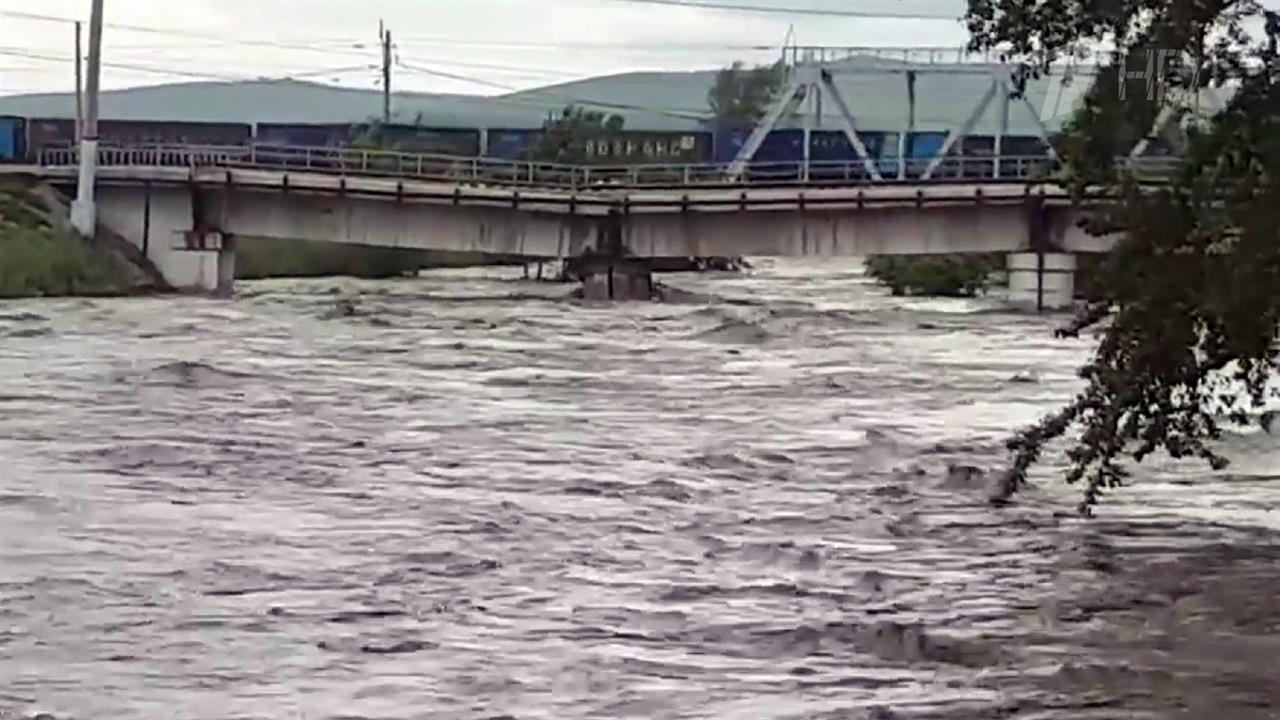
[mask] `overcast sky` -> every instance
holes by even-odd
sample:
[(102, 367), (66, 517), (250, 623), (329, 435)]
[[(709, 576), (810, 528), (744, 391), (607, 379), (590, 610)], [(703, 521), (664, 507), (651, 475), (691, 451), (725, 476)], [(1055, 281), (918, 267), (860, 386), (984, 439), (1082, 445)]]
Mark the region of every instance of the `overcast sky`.
[[(103, 88), (115, 88), (196, 79), (230, 79), (291, 76), (350, 87), (378, 88), (378, 26), (381, 18), (393, 32), (399, 60), (392, 87), (409, 90), (490, 94), (620, 71), (698, 69), (721, 66), (735, 59), (764, 63), (776, 57), (792, 27), (796, 44), (899, 47), (944, 46), (958, 49), (968, 37), (958, 21), (967, 0), (398, 0), (105, 0)], [(23, 16), (36, 15), (88, 20), (90, 0), (0, 0), (0, 94), (73, 89), (73, 25)], [(689, 7), (696, 2), (790, 10), (774, 12)], [(870, 15), (895, 14), (923, 17), (854, 17), (805, 14), (806, 9)]]

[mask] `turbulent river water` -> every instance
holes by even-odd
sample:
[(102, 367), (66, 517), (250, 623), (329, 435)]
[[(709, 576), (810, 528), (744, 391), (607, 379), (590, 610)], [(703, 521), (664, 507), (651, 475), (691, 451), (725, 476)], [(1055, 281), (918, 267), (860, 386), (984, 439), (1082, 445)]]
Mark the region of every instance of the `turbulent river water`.
[(669, 276), (665, 282), (705, 297), (690, 302), (593, 306), (567, 299), (569, 287), (521, 281), (518, 270), (449, 271), (396, 282), (321, 280), (243, 283), (235, 299), (42, 300), (0, 303), (0, 715), (95, 719), (354, 718), (965, 718), (1274, 717), (1280, 704), (1279, 442), (1261, 433), (1232, 434), (1223, 444), (1236, 463), (1226, 472), (1154, 461), (1087, 522), (1073, 515), (1077, 491), (1061, 484), (1062, 455), (1052, 455), (1010, 507), (990, 507), (982, 481), (947, 466), (998, 467), (1006, 435), (1072, 395), (1090, 341), (1053, 339), (1060, 318), (1003, 313), (996, 301), (893, 299), (867, 281), (856, 264), (765, 262), (746, 275)]

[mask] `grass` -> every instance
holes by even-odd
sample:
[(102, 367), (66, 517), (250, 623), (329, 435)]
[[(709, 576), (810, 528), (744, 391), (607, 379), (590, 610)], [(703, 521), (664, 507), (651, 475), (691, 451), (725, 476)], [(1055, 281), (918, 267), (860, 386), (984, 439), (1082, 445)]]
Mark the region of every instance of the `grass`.
[(0, 298), (84, 295), (111, 295), (128, 293), (131, 288), (131, 274), (126, 262), (112, 254), (78, 237), (71, 230), (54, 225), (46, 212), (19, 192), (0, 191)]

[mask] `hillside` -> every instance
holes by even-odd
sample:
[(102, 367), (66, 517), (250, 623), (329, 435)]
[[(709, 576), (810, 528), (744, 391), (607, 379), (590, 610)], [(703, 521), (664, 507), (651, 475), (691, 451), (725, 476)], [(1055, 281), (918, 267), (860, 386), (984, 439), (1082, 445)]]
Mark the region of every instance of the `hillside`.
[[(687, 72), (638, 72), (594, 78), (493, 97), (451, 94), (395, 93), (393, 107), (398, 118), (432, 126), (479, 127), (539, 127), (547, 115), (571, 102), (600, 105), (626, 117), (627, 127), (658, 130), (695, 129), (707, 111), (706, 95), (714, 80), (715, 70)], [(364, 120), (381, 112), (381, 92), (290, 80), (234, 82), (192, 82), (103, 92), (102, 117), (117, 119), (149, 119), (248, 122), (348, 122)], [(867, 58), (845, 61), (836, 71), (836, 82), (861, 128), (896, 129), (904, 127), (908, 113), (907, 70), (916, 69), (916, 129), (940, 130), (961, 124), (990, 85), (989, 68), (976, 65), (917, 65)], [(1010, 105), (1009, 134), (1038, 134), (1037, 115), (1052, 129), (1060, 123), (1089, 78), (1083, 77), (1065, 90), (1060, 82), (1045, 79), (1028, 87), (1027, 104), (1016, 101)], [(45, 117), (74, 115), (74, 96), (64, 93), (0, 97), (0, 114)], [(997, 101), (993, 103), (975, 128), (975, 133), (994, 134), (998, 126)], [(824, 102), (824, 126), (834, 127), (839, 118), (833, 102)]]

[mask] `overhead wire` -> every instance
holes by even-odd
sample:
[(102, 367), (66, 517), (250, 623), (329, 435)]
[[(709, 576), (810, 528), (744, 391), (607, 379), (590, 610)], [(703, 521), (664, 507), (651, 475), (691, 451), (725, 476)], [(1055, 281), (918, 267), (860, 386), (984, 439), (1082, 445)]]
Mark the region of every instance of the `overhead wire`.
[(954, 21), (959, 19), (959, 15), (942, 15), (934, 13), (919, 13), (899, 11), (884, 12), (869, 10), (844, 10), (812, 8), (799, 8), (751, 5), (710, 0), (614, 0), (614, 2), (735, 12), (742, 13), (775, 14), (798, 16), (841, 17), (867, 19), (897, 19), (942, 20)]
[[(177, 69), (165, 68), (112, 61), (103, 61), (102, 66), (139, 72), (199, 79), (211, 79), (225, 81), (247, 80), (252, 78), (244, 76), (237, 76), (206, 72), (190, 72)], [(72, 57), (58, 56), (29, 51), (19, 48), (0, 48), (0, 55), (44, 61), (49, 62), (72, 63), (76, 60)]]
[(672, 108), (662, 108), (582, 98), (537, 88), (531, 89), (523, 89), (506, 84), (420, 66), (410, 63), (401, 62), (398, 66), (410, 71), (494, 88), (507, 91), (511, 95), (501, 95), (490, 99), (547, 108), (546, 104), (529, 102), (531, 98), (543, 97), (561, 102), (614, 110), (649, 112), (687, 120), (702, 120), (710, 115), (709, 111)]
[[(324, 68), (285, 73), (270, 76), (241, 74), (232, 74), (185, 70), (173, 68), (165, 68), (126, 62), (104, 61), (102, 66), (145, 73), (195, 79), (237, 82), (259, 80), (267, 78), (292, 79), (373, 69), (374, 65), (350, 66)], [(16, 57), (43, 62), (66, 63), (73, 63), (75, 58), (31, 51), (24, 48), (0, 47), (0, 56)]]

